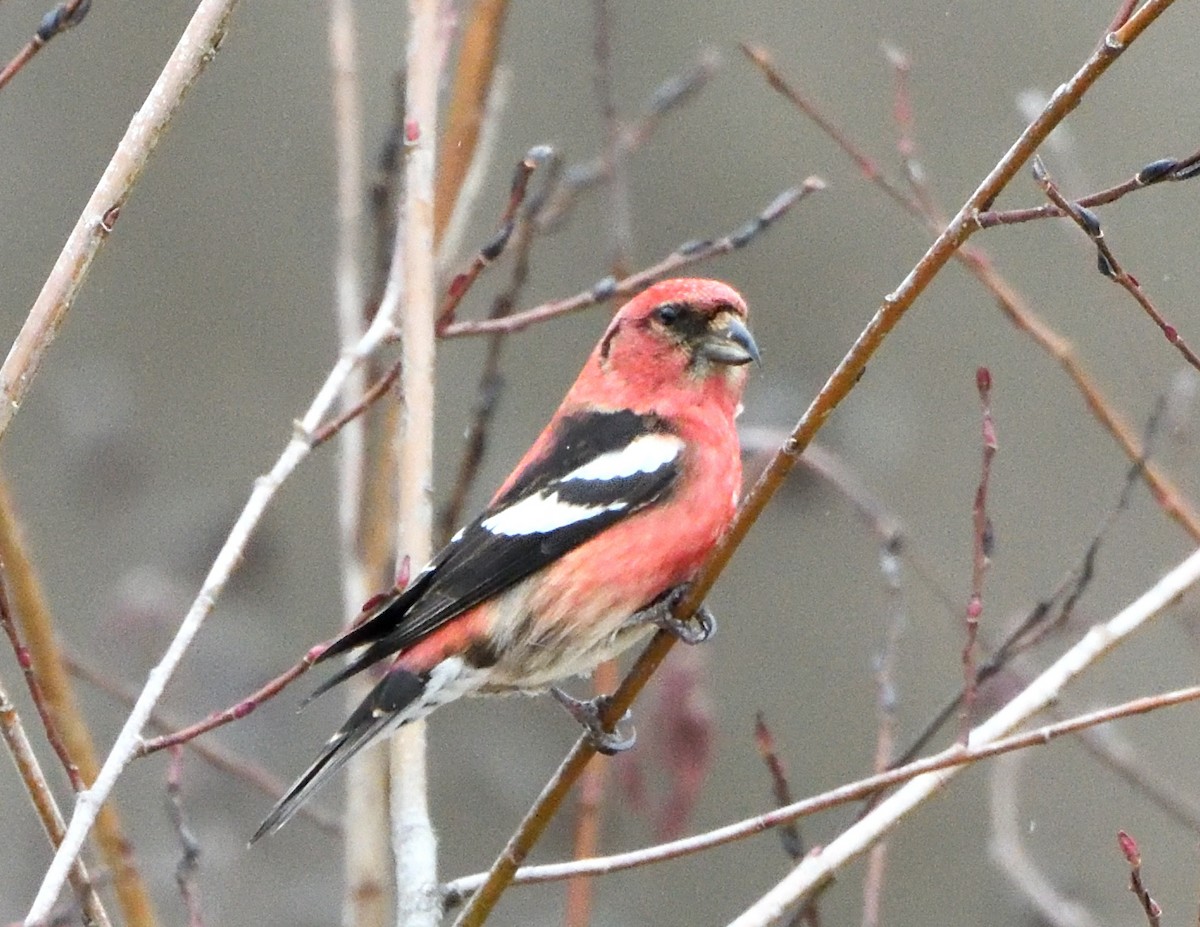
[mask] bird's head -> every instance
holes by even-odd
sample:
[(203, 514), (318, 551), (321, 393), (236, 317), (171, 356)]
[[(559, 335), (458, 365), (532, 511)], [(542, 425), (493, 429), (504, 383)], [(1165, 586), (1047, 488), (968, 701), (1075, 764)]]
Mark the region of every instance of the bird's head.
[(633, 298), (618, 311), (597, 348), (596, 359), (604, 374), (636, 382), (636, 387), (651, 395), (665, 387), (688, 390), (717, 390), (728, 394), (735, 402), (739, 399), (746, 377), (745, 365), (760, 359), (758, 348), (747, 326), (747, 305), (739, 293), (723, 282), (704, 279), (678, 279), (659, 282)]

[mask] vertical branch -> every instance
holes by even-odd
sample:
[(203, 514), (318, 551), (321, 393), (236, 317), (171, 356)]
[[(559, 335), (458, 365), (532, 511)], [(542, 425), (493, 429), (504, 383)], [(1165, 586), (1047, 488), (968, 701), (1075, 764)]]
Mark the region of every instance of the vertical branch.
[(447, 228), (479, 141), (498, 56), (499, 45), (509, 0), (475, 0), (469, 12), (464, 15), (465, 28), (462, 35), (458, 63), (450, 100), (441, 157), (436, 178), (434, 229), (435, 240), (440, 242)]
[[(416, 563), (424, 563), (430, 554), (432, 514), (435, 313), (434, 182), (437, 123), (437, 93), (441, 59), (438, 0), (409, 0), (409, 22), (404, 139), (407, 150), (402, 222), (404, 302), (400, 321), (404, 410), (401, 426), (398, 551)], [(391, 758), (392, 824), (396, 866), (397, 924), (413, 927), (437, 924), (436, 839), (427, 813), (425, 723), (408, 724), (393, 738)]]
[[(13, 704), (0, 680), (0, 737), (6, 744), (52, 845), (59, 846), (65, 833), (65, 822), (54, 799)], [(69, 871), (68, 878), (79, 899), (84, 912), (86, 927), (109, 927), (109, 920), (82, 863), (76, 859)]]
[[(0, 561), (3, 565), (14, 612), (46, 702), (59, 730), (64, 748), (77, 768), (83, 782), (89, 785), (98, 777), (99, 765), (90, 731), (78, 705), (39, 579), (25, 548), (25, 542), (4, 480), (0, 476)], [(157, 916), (148, 892), (133, 859), (130, 846), (123, 833), (120, 818), (113, 804), (108, 802), (100, 809), (96, 822), (96, 840), (104, 863), (111, 869), (118, 904), (129, 927), (153, 927), (157, 922)]]
[(964, 683), (960, 722), (959, 740), (965, 747), (971, 727), (974, 705), (977, 693), (976, 650), (979, 622), (983, 608), (983, 584), (993, 548), (993, 528), (987, 512), (987, 497), (992, 461), (997, 449), (995, 426), (990, 404), (991, 376), (988, 368), (979, 367), (975, 375), (982, 408), (982, 459), (980, 479), (976, 491), (973, 508), (973, 557), (971, 591), (965, 617), (966, 637), (962, 652)]
[[(337, 254), (335, 270), (335, 305), (340, 351), (347, 352), (361, 339), (363, 324), (363, 289), (361, 254), (362, 196), (364, 191), (362, 121), (354, 0), (329, 0), (329, 45), (337, 184)], [(386, 752), (376, 750), (354, 757), (347, 769), (344, 816), (344, 887), (342, 921), (346, 927), (383, 927), (387, 922), (388, 869), (387, 865)], [(373, 590), (362, 552), (362, 525), (367, 417), (358, 415), (344, 426), (339, 441), (337, 500), (340, 534), (343, 616), (348, 623)], [(342, 410), (350, 409), (362, 398), (366, 385), (366, 370), (360, 366), (348, 377), (341, 396)], [(369, 680), (353, 680), (344, 694), (352, 708), (361, 701), (370, 685)]]

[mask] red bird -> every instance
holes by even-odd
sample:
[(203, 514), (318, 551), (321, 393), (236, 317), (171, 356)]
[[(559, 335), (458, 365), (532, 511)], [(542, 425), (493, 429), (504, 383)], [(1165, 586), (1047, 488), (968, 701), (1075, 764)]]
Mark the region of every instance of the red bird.
[[(741, 484), (740, 450), (735, 424), (749, 363), (760, 355), (746, 324), (747, 306), (735, 289), (714, 280), (684, 279), (659, 282), (628, 302), (617, 313), (552, 419), (480, 516), (461, 530), (406, 588), (372, 602), (363, 621), (332, 642), (320, 660), (363, 647), (346, 667), (318, 688), (313, 697), (385, 658), (392, 660), (384, 676), (262, 823), (253, 840), (282, 826), (309, 796), (361, 749), (463, 694), (543, 690), (562, 679), (587, 672), (662, 626), (693, 642), (707, 638), (713, 629), (712, 617), (702, 610), (697, 627), (676, 621), (670, 612), (733, 517)], [(600, 730), (595, 705), (552, 690), (569, 711), (587, 726), (599, 748), (611, 752), (630, 744)]]

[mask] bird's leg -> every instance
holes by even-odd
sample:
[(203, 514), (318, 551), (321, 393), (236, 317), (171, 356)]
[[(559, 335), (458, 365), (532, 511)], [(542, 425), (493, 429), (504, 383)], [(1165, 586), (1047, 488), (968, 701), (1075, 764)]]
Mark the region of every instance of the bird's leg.
[(653, 624), (673, 634), (683, 643), (690, 645), (702, 643), (711, 638), (716, 631), (717, 621), (706, 605), (701, 604), (690, 620), (683, 621), (675, 617), (674, 609), (687, 593), (688, 585), (681, 585), (672, 590), (653, 604), (633, 615), (630, 621), (637, 624), (646, 623)]
[(629, 721), (631, 714), (627, 711), (617, 724), (613, 731), (605, 730), (600, 719), (611, 700), (611, 696), (601, 695), (589, 700), (577, 699), (558, 687), (551, 687), (549, 691), (552, 695), (574, 719), (583, 726), (590, 741), (597, 751), (605, 755), (613, 755), (629, 749), (636, 743), (636, 733)]

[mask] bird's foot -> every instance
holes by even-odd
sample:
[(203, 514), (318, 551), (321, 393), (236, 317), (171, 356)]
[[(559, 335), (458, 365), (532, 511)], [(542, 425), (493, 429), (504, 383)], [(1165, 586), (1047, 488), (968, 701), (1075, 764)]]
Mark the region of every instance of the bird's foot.
[(701, 604), (689, 620), (681, 620), (674, 615), (674, 609), (686, 594), (688, 586), (684, 585), (676, 588), (657, 602), (634, 616), (635, 621), (653, 624), (672, 634), (684, 644), (693, 645), (702, 643), (710, 639), (716, 633), (717, 621), (706, 605)]
[(601, 719), (611, 701), (611, 696), (601, 695), (589, 700), (578, 699), (557, 687), (551, 687), (549, 691), (559, 703), (585, 730), (587, 736), (595, 749), (605, 755), (613, 755), (630, 749), (636, 743), (636, 732), (630, 722), (630, 713), (627, 711), (612, 731), (605, 730)]

